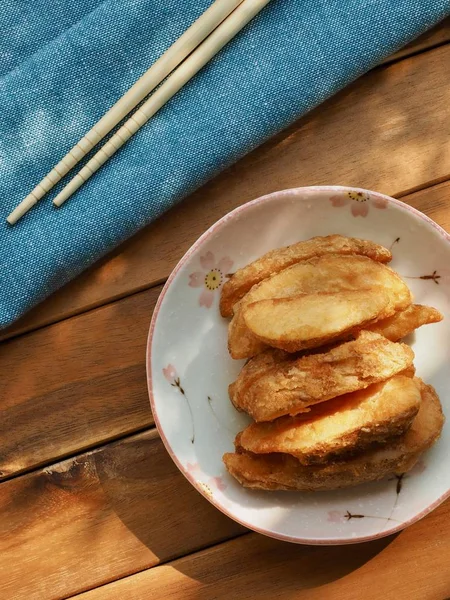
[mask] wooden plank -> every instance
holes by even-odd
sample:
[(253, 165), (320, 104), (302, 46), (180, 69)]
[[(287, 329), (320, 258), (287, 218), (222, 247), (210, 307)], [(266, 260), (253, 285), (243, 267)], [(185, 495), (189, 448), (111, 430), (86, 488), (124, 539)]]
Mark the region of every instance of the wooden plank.
[(450, 18), (447, 18), (430, 30), (408, 44), (388, 58), (384, 60), (381, 64), (388, 64), (397, 60), (411, 56), (417, 53), (425, 51), (446, 43), (450, 42)]
[(360, 186), (394, 195), (404, 195), (408, 192), (448, 178), (450, 174), (450, 88), (447, 84), (448, 65), (450, 61), (450, 44), (372, 71), (237, 163), (119, 248), (105, 259), (59, 291), (3, 334), (7, 337), (65, 318), (150, 286), (165, 279), (186, 250), (204, 230), (227, 212), (249, 200), (278, 189), (317, 184), (339, 184)]
[[(145, 371), (145, 351), (147, 334), (152, 311), (161, 287), (159, 286), (116, 302), (0, 344), (0, 372), (9, 375), (0, 379), (0, 477), (4, 478), (94, 446), (117, 437), (139, 430), (153, 423), (147, 395)], [(404, 199), (450, 231), (450, 182), (412, 194)]]
[(447, 502), (428, 517), (398, 535), (368, 543), (347, 546), (311, 547), (280, 542), (254, 534), (248, 535), (153, 569), (138, 574), (80, 595), (76, 600), (115, 600), (121, 598), (140, 600), (144, 598), (169, 598), (173, 600), (227, 600), (232, 597), (241, 600), (293, 600), (361, 600), (378, 600), (382, 598), (389, 600), (442, 600), (450, 596), (450, 572), (448, 565), (450, 550), (450, 503)]
[(0, 474), (2, 478), (79, 451), (152, 424), (153, 420), (148, 399), (145, 364), (145, 353), (149, 322), (161, 288), (157, 287), (152, 289), (24, 336), (0, 344), (0, 372), (7, 375), (0, 379)]
[(447, 231), (450, 232), (450, 181), (437, 185), (431, 188), (424, 189), (404, 197), (400, 199), (408, 204), (427, 215)]
[(5, 599), (24, 600), (61, 598), (127, 575), (239, 534), (246, 531), (219, 512), (196, 491), (178, 471), (154, 430), (106, 446), (100, 449), (65, 461), (34, 473), (0, 484), (0, 598)]

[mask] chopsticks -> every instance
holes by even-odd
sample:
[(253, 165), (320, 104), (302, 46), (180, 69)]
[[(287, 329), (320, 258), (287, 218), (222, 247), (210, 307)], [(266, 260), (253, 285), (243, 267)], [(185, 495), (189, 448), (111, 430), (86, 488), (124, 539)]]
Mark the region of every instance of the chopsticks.
[[(271, 0), (217, 0), (211, 6), (102, 118), (11, 213), (6, 220), (13, 225), (74, 166), (131, 110), (172, 71), (172, 73), (150, 97), (90, 160), (53, 200), (54, 206), (60, 206), (90, 177), (175, 94)], [(175, 68), (183, 60), (182, 64)]]
[(176, 67), (240, 4), (243, 0), (216, 0), (146, 72), (107, 112), (94, 126), (64, 157), (51, 171), (11, 213), (7, 218), (8, 223), (14, 224), (49, 191), (96, 145)]

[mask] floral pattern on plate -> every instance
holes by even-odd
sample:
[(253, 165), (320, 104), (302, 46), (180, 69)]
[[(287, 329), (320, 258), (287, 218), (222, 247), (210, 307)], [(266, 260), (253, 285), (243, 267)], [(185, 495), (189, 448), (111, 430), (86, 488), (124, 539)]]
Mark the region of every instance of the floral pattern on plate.
[(196, 288), (203, 288), (199, 298), (199, 305), (207, 308), (211, 308), (215, 295), (217, 295), (233, 265), (233, 261), (227, 256), (222, 257), (220, 260), (216, 261), (215, 255), (209, 250), (205, 255), (200, 256), (200, 265), (202, 270), (190, 273), (189, 278), (189, 286)]
[(416, 303), (433, 305), (445, 315), (443, 322), (420, 328), (410, 341), (413, 347), (418, 375), (437, 389), (446, 414), (450, 414), (450, 371), (448, 367), (450, 350), (450, 236), (423, 215), (401, 202), (371, 191), (332, 186), (282, 190), (239, 207), (210, 228), (185, 255), (168, 280), (153, 315), (149, 338), (147, 368), (152, 411), (162, 439), (175, 463), (192, 484), (216, 506), (244, 526), (282, 540), (313, 544), (340, 544), (369, 540), (396, 532), (425, 515), (450, 495), (450, 472), (443, 468), (450, 450), (450, 429), (445, 425), (441, 438), (412, 471), (404, 475), (352, 488), (314, 494), (291, 492), (266, 492), (242, 488), (224, 469), (222, 456), (233, 449), (235, 436), (249, 423), (248, 416), (235, 410), (228, 397), (228, 384), (235, 380), (244, 362), (230, 359), (227, 349), (227, 321), (221, 318), (218, 305), (220, 290), (230, 273), (271, 249), (313, 237), (335, 233), (372, 240), (394, 250), (394, 270), (409, 280)]
[(342, 207), (351, 204), (351, 214), (355, 217), (359, 216), (366, 217), (369, 213), (369, 206), (372, 206), (376, 209), (386, 209), (388, 206), (388, 201), (383, 198), (375, 196), (371, 196), (368, 192), (349, 190), (337, 195), (330, 196), (330, 201), (333, 207)]
[(164, 377), (169, 383), (173, 387), (177, 388), (181, 394), (185, 399), (188, 407), (192, 423), (192, 432), (190, 438), (192, 445), (195, 440), (195, 427), (193, 414), (191, 405), (183, 387), (181, 385), (180, 379), (175, 368), (172, 364), (168, 364), (165, 368), (162, 369)]

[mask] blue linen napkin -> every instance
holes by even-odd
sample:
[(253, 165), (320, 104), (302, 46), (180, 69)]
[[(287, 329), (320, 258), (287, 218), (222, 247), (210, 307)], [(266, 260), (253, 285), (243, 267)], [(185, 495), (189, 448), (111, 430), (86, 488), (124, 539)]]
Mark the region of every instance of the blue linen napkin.
[(282, 129), (387, 56), (450, 13), (450, 0), (275, 0), (148, 123), (58, 212), (51, 207), (51, 198), (61, 189), (60, 185), (13, 228), (3, 220), (54, 165), (180, 34), (209, 6), (212, 0), (53, 0), (2, 0), (0, 12), (0, 328), (5, 326), (220, 171)]

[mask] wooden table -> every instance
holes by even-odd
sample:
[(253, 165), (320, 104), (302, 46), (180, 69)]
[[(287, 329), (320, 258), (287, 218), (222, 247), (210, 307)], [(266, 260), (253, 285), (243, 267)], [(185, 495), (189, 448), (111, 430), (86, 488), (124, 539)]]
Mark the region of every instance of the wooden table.
[(150, 316), (163, 283), (182, 254), (207, 227), (237, 205), (274, 190), (313, 184), (342, 184), (366, 187), (399, 197), (450, 230), (450, 22), (446, 21), (226, 171), (1, 334), (0, 357), (0, 600), (66, 598), (80, 594), (79, 600), (204, 599), (370, 599), (441, 600), (450, 596), (450, 502), (444, 503), (429, 516), (398, 535), (371, 543), (341, 547), (311, 547), (286, 544), (249, 532), (228, 519), (196, 492), (178, 471), (167, 454), (154, 427), (146, 390), (145, 348)]

